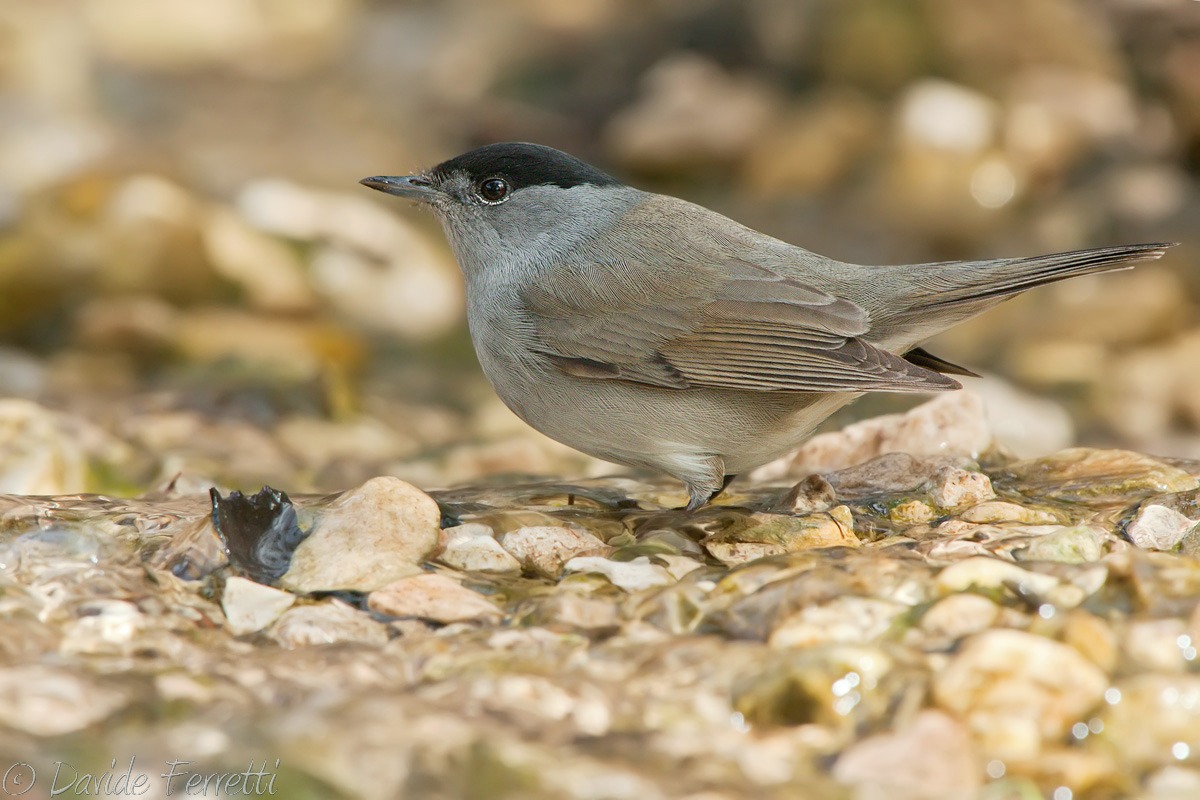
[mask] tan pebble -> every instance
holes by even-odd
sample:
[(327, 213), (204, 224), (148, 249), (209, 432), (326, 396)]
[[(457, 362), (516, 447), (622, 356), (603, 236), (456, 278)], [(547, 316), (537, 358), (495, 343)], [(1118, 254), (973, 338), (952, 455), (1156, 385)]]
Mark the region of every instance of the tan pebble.
[(520, 572), (521, 564), (497, 542), (490, 527), (479, 523), (469, 523), (460, 526), (444, 529), (441, 535), (443, 543), (439, 561), (460, 570), (501, 573)]
[(414, 617), (444, 624), (469, 621), (495, 621), (502, 617), (502, 612), (489, 600), (444, 575), (424, 574), (399, 580), (371, 593), (367, 600), (368, 608), (374, 612), (395, 617)]
[(772, 631), (768, 644), (773, 648), (808, 647), (833, 643), (850, 643), (859, 644), (873, 641), (887, 632), (897, 617), (908, 610), (908, 606), (894, 601), (864, 597), (840, 597), (823, 604), (808, 606), (789, 616)]
[(583, 555), (607, 555), (611, 549), (602, 541), (590, 533), (572, 528), (556, 526), (532, 526), (518, 529), (502, 535), (499, 540), (504, 549), (515, 558), (524, 568), (548, 577), (558, 578), (566, 562), (575, 557)]
[(764, 557), (781, 554), (788, 551), (782, 544), (774, 543), (727, 541), (711, 541), (704, 544), (706, 550), (713, 556), (729, 567), (755, 560)]
[(811, 475), (795, 485), (780, 501), (780, 506), (789, 513), (804, 515), (829, 510), (836, 502), (836, 493), (834, 489), (826, 479), (819, 475)]
[(751, 475), (751, 480), (777, 480), (788, 475), (823, 474), (862, 463), (885, 453), (906, 453), (920, 457), (960, 456), (974, 458), (992, 446), (993, 438), (982, 398), (969, 390), (945, 393), (903, 414), (885, 415), (850, 425), (839, 431), (813, 436), (796, 452), (756, 469)]
[(999, 609), (995, 603), (983, 596), (966, 592), (948, 595), (930, 607), (921, 618), (920, 625), (921, 629), (932, 636), (958, 639), (985, 630), (995, 622), (999, 614)]
[(1055, 515), (1047, 511), (1028, 508), (1010, 502), (995, 500), (978, 503), (959, 515), (960, 519), (967, 522), (985, 524), (993, 524), (1003, 522), (1015, 522), (1033, 525), (1055, 524), (1060, 521)]
[(221, 601), (229, 630), (235, 635), (242, 635), (262, 630), (274, 622), (289, 608), (294, 604), (296, 598), (291, 593), (260, 584), (237, 576), (233, 576), (226, 579)]
[(1177, 510), (1164, 505), (1153, 504), (1142, 507), (1126, 530), (1127, 537), (1137, 546), (1144, 549), (1167, 551), (1174, 549), (1189, 531), (1198, 525), (1198, 521), (1189, 518)]
[(365, 613), (339, 600), (330, 600), (317, 604), (294, 606), (283, 614), (267, 633), (283, 647), (290, 649), (300, 647), (348, 642), (381, 645), (387, 642), (388, 636), (386, 627)]
[(104, 719), (128, 703), (130, 699), (126, 692), (100, 684), (92, 677), (63, 668), (40, 664), (0, 667), (0, 722), (8, 728), (41, 737), (62, 736), (85, 728)]
[(975, 504), (996, 498), (995, 493), (988, 475), (955, 467), (946, 467), (937, 472), (931, 491), (931, 497), (937, 506), (943, 508), (956, 508)]
[(614, 601), (599, 597), (595, 597), (572, 591), (559, 591), (539, 601), (535, 615), (530, 621), (550, 629), (568, 628), (589, 631), (609, 630), (617, 627), (620, 623), (619, 609)]
[(889, 519), (894, 523), (911, 525), (932, 521), (937, 515), (933, 508), (927, 503), (921, 500), (911, 500), (896, 505), (889, 512)]
[(1183, 672), (1189, 665), (1189, 660), (1185, 656), (1185, 647), (1181, 647), (1180, 642), (1186, 641), (1190, 647), (1195, 645), (1187, 634), (1187, 621), (1178, 618), (1131, 620), (1125, 627), (1122, 637), (1121, 648), (1127, 663), (1135, 666), (1138, 671), (1151, 671), (1167, 673)]
[(857, 787), (860, 798), (930, 798), (973, 797), (981, 784), (981, 772), (970, 733), (957, 719), (935, 710), (920, 711), (912, 723), (897, 730), (875, 735), (852, 744), (841, 754), (833, 767), (832, 774), (837, 781)]
[(1066, 735), (1071, 725), (1100, 702), (1109, 683), (1106, 673), (1071, 647), (1037, 635), (1014, 630), (991, 629), (969, 637), (947, 667), (933, 677), (933, 693), (938, 705), (964, 718), (978, 739), (985, 757), (1020, 760), (1035, 758), (1045, 742), (1056, 741)]
[[(1200, 675), (1181, 674), (1136, 673), (1117, 682), (1100, 714), (1104, 727), (1104, 740), (1121, 759), (1122, 763), (1134, 768), (1155, 767), (1174, 761), (1180, 765), (1193, 762), (1178, 760), (1180, 742), (1188, 746), (1187, 754), (1194, 760), (1197, 743), (1200, 739)], [(1189, 794), (1177, 797), (1195, 797)]]
[(677, 555), (662, 555), (657, 557), (665, 564), (665, 568), (670, 575), (676, 580), (680, 580), (686, 575), (703, 566), (701, 562), (692, 557)]
[(613, 585), (630, 592), (667, 585), (675, 581), (666, 568), (652, 563), (648, 557), (642, 556), (626, 562), (622, 562), (596, 556), (577, 556), (564, 564), (564, 572), (592, 572), (604, 575)]
[(1010, 562), (991, 557), (982, 556), (968, 558), (951, 565), (942, 570), (935, 582), (936, 587), (943, 592), (961, 592), (972, 588), (987, 589), (1010, 586), (1031, 595), (1044, 595), (1058, 588), (1061, 582), (1055, 577), (1026, 570)]
[(288, 571), (278, 582), (281, 587), (297, 592), (345, 590), (372, 591), (400, 578), (419, 572), (419, 564), (437, 545), (441, 514), (435, 501), (422, 491), (399, 479), (387, 476), (374, 478), (340, 496), (318, 514), (310, 535), (297, 547)]
[(1110, 673), (1116, 668), (1118, 659), (1118, 642), (1116, 633), (1106, 621), (1095, 615), (1076, 608), (1067, 615), (1063, 631), (1063, 641), (1078, 651), (1104, 671)]

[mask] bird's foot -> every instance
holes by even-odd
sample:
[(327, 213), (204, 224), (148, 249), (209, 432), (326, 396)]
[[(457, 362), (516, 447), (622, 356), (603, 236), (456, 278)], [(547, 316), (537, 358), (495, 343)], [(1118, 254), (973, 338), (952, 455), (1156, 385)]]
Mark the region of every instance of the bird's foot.
[(709, 488), (688, 485), (689, 501), (687, 505), (683, 510), (690, 511), (695, 511), (711, 502), (723, 492), (736, 477), (736, 475), (723, 475), (722, 483), (720, 487), (714, 490)]

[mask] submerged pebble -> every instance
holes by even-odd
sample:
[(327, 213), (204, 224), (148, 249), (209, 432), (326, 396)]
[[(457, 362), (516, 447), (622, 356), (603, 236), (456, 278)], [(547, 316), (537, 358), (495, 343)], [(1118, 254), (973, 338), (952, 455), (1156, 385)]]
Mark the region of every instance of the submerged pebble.
[(500, 543), (506, 551), (516, 559), (524, 569), (551, 578), (556, 578), (561, 574), (565, 564), (573, 558), (586, 555), (604, 555), (611, 549), (602, 541), (588, 532), (567, 527), (547, 526), (532, 526), (517, 529), (501, 536)]
[(295, 603), (295, 595), (236, 576), (232, 576), (226, 579), (221, 602), (230, 631), (236, 635), (241, 635), (259, 631), (268, 626), (276, 620)]
[(414, 617), (444, 624), (456, 622), (477, 621), (497, 621), (502, 615), (498, 608), (478, 593), (466, 588), (457, 581), (441, 574), (424, 574), (398, 580), (370, 593), (367, 600), (367, 607), (375, 613), (395, 617)]
[(1110, 682), (1104, 672), (1072, 648), (1043, 637), (1019, 631), (996, 629), (981, 632), (967, 639), (943, 671), (934, 676), (932, 687), (938, 705), (965, 719), (976, 737), (982, 752), (987, 758), (1022, 760), (1035, 759), (1044, 745), (1057, 740), (1101, 701)]

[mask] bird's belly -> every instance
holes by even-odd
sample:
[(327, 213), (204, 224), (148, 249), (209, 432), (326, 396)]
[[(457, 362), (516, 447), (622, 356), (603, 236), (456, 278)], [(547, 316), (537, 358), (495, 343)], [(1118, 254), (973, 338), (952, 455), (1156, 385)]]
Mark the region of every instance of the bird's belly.
[(752, 469), (797, 447), (822, 420), (855, 397), (853, 393), (768, 393), (705, 389), (668, 389), (612, 380), (568, 377), (554, 370), (485, 369), (502, 400), (528, 424), (551, 438), (593, 456), (626, 465), (658, 469), (677, 476), (694, 471), (698, 461), (714, 456), (723, 459), (725, 472), (732, 474)]

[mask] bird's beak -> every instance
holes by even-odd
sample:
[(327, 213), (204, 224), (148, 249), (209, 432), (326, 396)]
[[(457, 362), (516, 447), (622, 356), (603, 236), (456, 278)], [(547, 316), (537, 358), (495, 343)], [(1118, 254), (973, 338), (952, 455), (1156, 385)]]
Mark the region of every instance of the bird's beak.
[(375, 176), (362, 179), (361, 184), (386, 193), (425, 202), (428, 202), (440, 193), (428, 179), (418, 175), (411, 176)]

